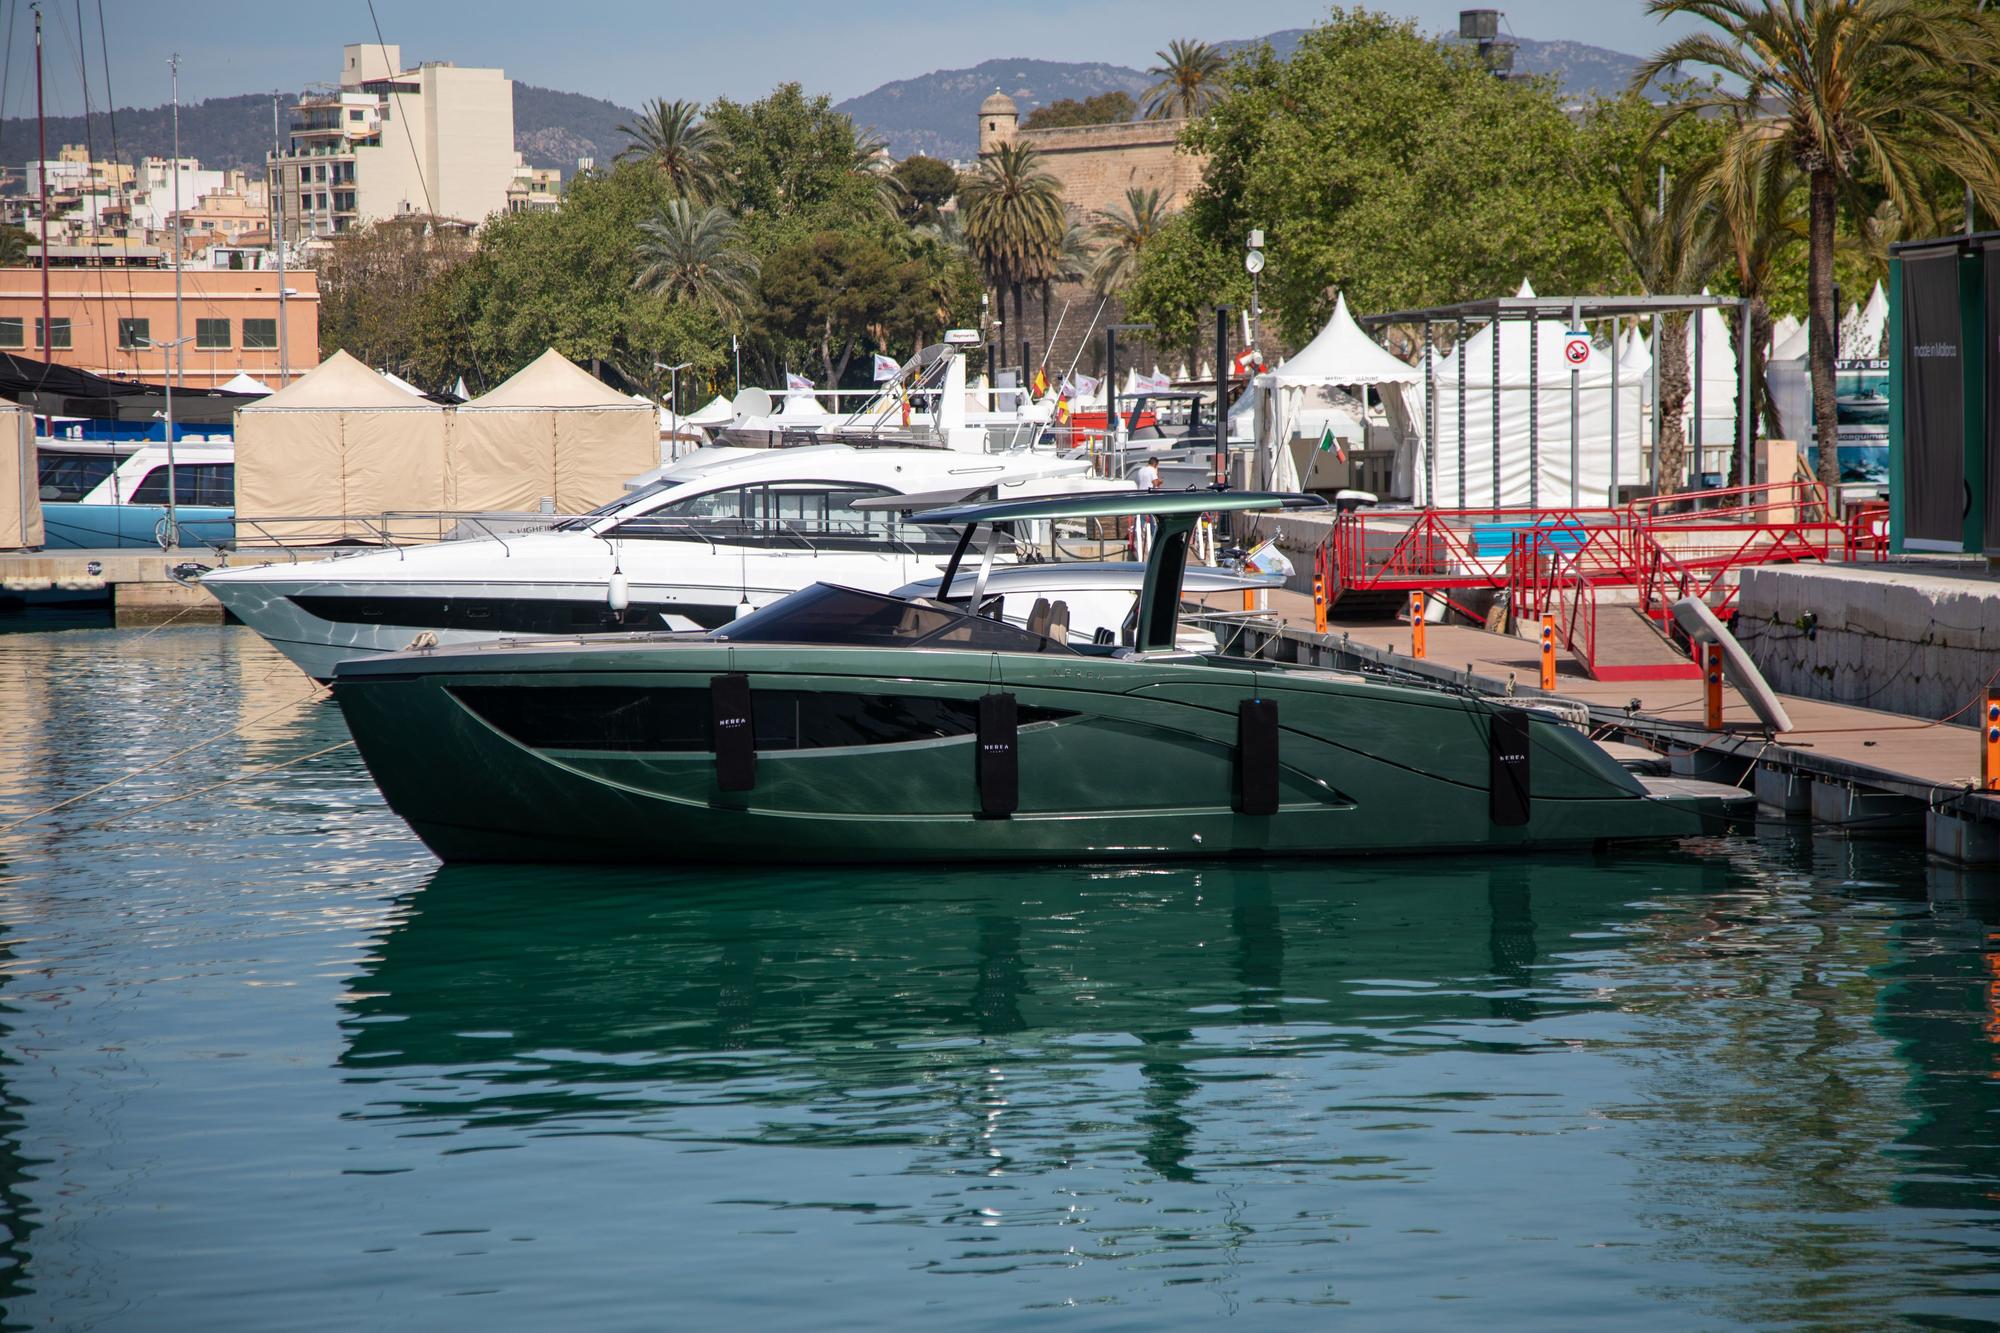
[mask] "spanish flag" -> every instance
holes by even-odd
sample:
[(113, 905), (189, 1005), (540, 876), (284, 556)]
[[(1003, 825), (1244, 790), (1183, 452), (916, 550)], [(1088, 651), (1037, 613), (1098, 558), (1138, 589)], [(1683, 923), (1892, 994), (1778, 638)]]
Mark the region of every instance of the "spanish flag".
[(1050, 383), (1045, 367), (1037, 369), (1032, 381), (1032, 397), (1038, 400), (1048, 394)]

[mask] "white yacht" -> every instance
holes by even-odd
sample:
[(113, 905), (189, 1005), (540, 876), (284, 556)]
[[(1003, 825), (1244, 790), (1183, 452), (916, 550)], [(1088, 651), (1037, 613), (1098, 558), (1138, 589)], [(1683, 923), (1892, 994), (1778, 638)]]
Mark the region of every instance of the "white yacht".
[(649, 484), (599, 508), (540, 531), (211, 571), (201, 581), (223, 605), (316, 679), (329, 680), (341, 659), (403, 649), (426, 631), (442, 644), (513, 637), (626, 631), (711, 629), (817, 581), (885, 592), (943, 569), (954, 534), (914, 526), (892, 508), (854, 506), (869, 497), (946, 493), (1011, 498), (1131, 487), (1093, 477), (1088, 464), (1035, 453), (973, 454), (947, 449), (816, 445), (752, 451), (714, 463), (696, 453)]

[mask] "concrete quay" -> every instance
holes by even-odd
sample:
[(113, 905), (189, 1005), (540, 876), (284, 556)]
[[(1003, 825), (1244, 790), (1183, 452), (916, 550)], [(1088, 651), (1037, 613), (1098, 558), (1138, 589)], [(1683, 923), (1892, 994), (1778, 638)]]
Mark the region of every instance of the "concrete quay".
[(1980, 736), (1971, 727), (1784, 693), (1795, 730), (1771, 737), (1735, 690), (1725, 687), (1723, 731), (1706, 730), (1701, 683), (1693, 681), (1596, 682), (1564, 650), (1557, 653), (1557, 689), (1548, 697), (1539, 691), (1539, 649), (1530, 641), (1464, 626), (1428, 625), (1425, 658), (1413, 657), (1410, 625), (1395, 621), (1332, 621), (1326, 634), (1315, 633), (1310, 596), (1282, 589), (1271, 593), (1267, 616), (1224, 613), (1212, 625), (1226, 644), (1241, 634), (1238, 651), (1336, 668), (1388, 668), (1493, 694), (1560, 698), (1585, 706), (1598, 736), (1645, 747), (1683, 775), (1707, 777), (1752, 789), (1772, 815), (1813, 818), (1830, 830), (1849, 834), (1923, 836), (1933, 854), (1968, 867), (2000, 866), (2000, 793), (1980, 792)]
[[(177, 625), (222, 625), (227, 617), (222, 607), (196, 583), (178, 580), (173, 573), (184, 566), (213, 567), (219, 563), (213, 551), (202, 547), (167, 551), (119, 548), (0, 552), (0, 611), (54, 594), (71, 605), (108, 604), (117, 627), (149, 627), (171, 623)], [(316, 547), (251, 552), (258, 559), (320, 559), (337, 553), (341, 548)]]
[(1936, 718), (1958, 712), (1957, 725), (1973, 726), (1977, 710), (1963, 707), (2000, 673), (2000, 579), (1975, 568), (1956, 568), (1941, 562), (1919, 561), (1906, 564), (1864, 565), (1802, 563), (1745, 568), (1741, 574), (1736, 635), (1773, 688), (1788, 695)]

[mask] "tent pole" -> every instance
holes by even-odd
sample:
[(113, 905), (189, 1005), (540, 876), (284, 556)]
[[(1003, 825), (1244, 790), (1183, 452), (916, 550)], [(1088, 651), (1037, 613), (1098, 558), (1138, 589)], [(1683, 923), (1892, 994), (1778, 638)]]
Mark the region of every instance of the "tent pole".
[(1539, 508), (1540, 463), (1539, 444), (1539, 309), (1533, 309), (1529, 313), (1530, 325), (1529, 343), (1530, 359), (1529, 376), (1530, 458), (1530, 508)]
[(1620, 319), (1614, 317), (1611, 324), (1611, 340), (1610, 481), (1606, 499), (1609, 507), (1616, 508), (1619, 483), (1620, 445), (1620, 398), (1621, 394), (1620, 373)]
[[(1420, 447), (1423, 455), (1424, 505), (1431, 507), (1436, 506), (1434, 442), (1436, 438), (1436, 387), (1434, 338), (1432, 321), (1426, 319), (1423, 324), (1426, 407), (1424, 437)], [(1363, 395), (1365, 443), (1365, 402), (1366, 392), (1364, 388)]]
[(1466, 382), (1465, 321), (1461, 315), (1456, 321), (1454, 351), (1457, 358), (1458, 370), (1455, 396), (1457, 412), (1457, 503), (1460, 508), (1466, 507), (1467, 465), (1466, 440), (1466, 409), (1465, 394)]
[(1702, 448), (1703, 388), (1705, 377), (1704, 330), (1706, 307), (1698, 306), (1695, 310), (1693, 348), (1695, 368), (1693, 379), (1692, 438), (1690, 443), (1689, 484), (1692, 489), (1701, 489), (1702, 465)]
[(1754, 335), (1751, 302), (1746, 298), (1739, 301), (1739, 419), (1737, 424), (1738, 484), (1746, 488), (1752, 484), (1752, 452), (1755, 426), (1752, 339)]
[(1498, 509), (1502, 504), (1501, 425), (1501, 342), (1502, 320), (1497, 312), (1489, 328), (1493, 334), (1492, 345), (1491, 412), (1492, 418), (1492, 479), (1491, 506)]
[[(1572, 366), (1570, 373), (1570, 471), (1571, 475), (1570, 508), (1577, 508), (1581, 501), (1580, 478), (1580, 367)], [(1583, 331), (1578, 301), (1572, 300), (1570, 331)]]

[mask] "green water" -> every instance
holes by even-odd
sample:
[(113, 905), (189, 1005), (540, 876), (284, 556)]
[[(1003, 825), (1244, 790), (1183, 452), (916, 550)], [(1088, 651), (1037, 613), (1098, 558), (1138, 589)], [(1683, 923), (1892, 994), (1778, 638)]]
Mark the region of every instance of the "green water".
[(1603, 858), (968, 872), (692, 873), (439, 868), (380, 802), (350, 748), (202, 793), (201, 788), (340, 743), (340, 716), (244, 630), (19, 634), (0, 638), (0, 824), (232, 728), (243, 730), (0, 839), (0, 1301), (7, 1327), (119, 1329), (902, 1327), (1243, 1325), (1390, 1328), (1992, 1327), (2000, 1310), (2000, 948), (1990, 909), (1930, 901), (1961, 886), (1903, 843), (1830, 841), (1798, 826)]

